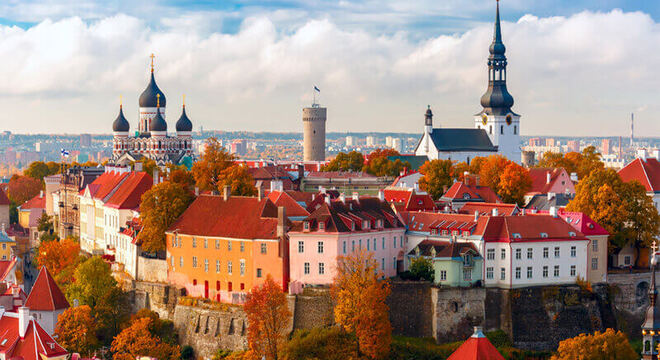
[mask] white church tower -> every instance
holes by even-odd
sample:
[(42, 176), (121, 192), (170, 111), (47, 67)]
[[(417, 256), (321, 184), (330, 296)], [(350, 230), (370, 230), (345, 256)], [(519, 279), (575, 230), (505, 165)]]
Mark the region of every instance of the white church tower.
[(505, 54), (505, 47), (502, 41), (498, 0), (495, 23), (493, 41), (489, 49), (490, 54), (488, 58), (488, 88), (486, 92), (481, 98), (482, 111), (475, 115), (475, 127), (486, 131), (493, 145), (498, 147), (498, 153), (517, 163), (521, 163), (520, 122), (520, 116), (511, 110), (515, 100), (507, 90), (506, 83), (506, 73), (507, 62)]

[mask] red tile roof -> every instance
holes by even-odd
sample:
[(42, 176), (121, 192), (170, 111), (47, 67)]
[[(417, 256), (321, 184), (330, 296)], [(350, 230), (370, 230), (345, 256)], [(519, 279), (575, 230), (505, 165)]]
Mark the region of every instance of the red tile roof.
[[(319, 229), (319, 223), (323, 223), (326, 228), (321, 231), (333, 232), (371, 231), (371, 229), (376, 229), (376, 220), (383, 220), (382, 225), (384, 229), (401, 228), (402, 226), (397, 216), (387, 202), (374, 197), (359, 197), (359, 201), (349, 198), (343, 202), (340, 200), (332, 200), (329, 204), (324, 201), (318, 208), (311, 212), (310, 216), (305, 219), (310, 225), (310, 230), (315, 230)], [(302, 223), (297, 223), (294, 231), (303, 231), (301, 227)], [(363, 229), (363, 221), (369, 221), (369, 229)], [(354, 224), (355, 230), (352, 229)]]
[(432, 211), (436, 209), (436, 206), (429, 194), (418, 194), (413, 190), (389, 189), (385, 189), (384, 192), (385, 199), (390, 202), (394, 203), (398, 210), (403, 211)]
[(286, 216), (294, 217), (309, 216), (309, 212), (304, 208), (293, 198), (285, 192), (274, 191), (269, 193), (268, 197), (276, 206), (286, 208)]
[(660, 163), (657, 159), (653, 158), (646, 159), (644, 160), (637, 158), (618, 171), (619, 175), (624, 182), (629, 182), (635, 180), (639, 181), (646, 189), (647, 192), (660, 192)]
[(46, 268), (42, 267), (26, 301), (25, 306), (30, 308), (31, 310), (46, 311), (51, 311), (69, 308), (70, 306), (68, 302), (58, 286)]
[(494, 216), (488, 217), (488, 221), (484, 234), (484, 240), (491, 242), (515, 242), (538, 241), (565, 241), (588, 240), (583, 234), (575, 229), (560, 217), (555, 217), (548, 215), (536, 214), (538, 215), (518, 216)]
[(480, 199), (486, 202), (495, 203), (500, 203), (501, 201), (494, 191), (488, 187), (476, 185), (468, 185), (463, 182), (455, 182), (442, 197), (443, 199), (454, 200), (478, 200)]
[(517, 214), (520, 211), (516, 204), (494, 203), (467, 202), (458, 212), (464, 214), (474, 215), (475, 211), (478, 211), (480, 215), (488, 215), (492, 214), (492, 209), (497, 209), (499, 215), (503, 215), (509, 216)]
[(1, 282), (5, 281), (7, 277), (11, 272), (14, 268), (17, 262), (16, 256), (9, 260), (0, 260), (0, 282)]
[(69, 353), (62, 347), (34, 320), (30, 320), (24, 338), (19, 337), (19, 323), (18, 314), (14, 313), (4, 313), (0, 318), (0, 353), (4, 353), (4, 358), (9, 359), (36, 360), (41, 360), (45, 358), (51, 358), (65, 355)]
[(41, 194), (36, 195), (36, 196), (22, 204), (20, 207), (22, 210), (35, 209), (45, 209), (46, 201), (46, 197)]
[(124, 180), (105, 203), (106, 206), (119, 209), (134, 209), (138, 208), (141, 201), (141, 196), (153, 186), (153, 180), (151, 176), (145, 172), (131, 172)]
[(0, 190), (0, 205), (9, 205), (10, 203), (10, 201), (5, 192), (1, 187)]
[[(567, 182), (570, 181), (570, 177), (564, 168), (529, 168), (529, 174), (532, 180), (532, 186), (528, 192), (528, 194), (544, 194), (548, 193), (554, 184), (562, 179)], [(548, 184), (547, 178), (548, 172), (550, 175), (550, 181)]]
[(609, 232), (600, 225), (585, 214), (580, 212), (569, 212), (562, 209), (558, 209), (558, 215), (562, 218), (575, 229), (581, 232), (586, 236), (597, 235), (609, 235)]
[[(435, 250), (435, 257), (440, 258), (455, 258), (463, 255), (470, 250), (474, 252), (476, 256), (480, 256), (474, 245), (470, 242), (456, 242), (432, 240), (424, 240), (417, 245), (421, 256), (433, 256), (432, 249)], [(416, 249), (414, 249), (409, 252), (410, 255), (416, 255)]]
[(226, 202), (221, 196), (205, 195), (199, 195), (189, 207), (170, 227), (167, 231), (190, 235), (226, 237), (240, 239), (277, 239), (277, 207), (267, 198), (260, 200), (254, 197), (230, 197)]
[(348, 178), (376, 178), (376, 176), (369, 174), (365, 172), (349, 172), (337, 171), (329, 172), (313, 171), (306, 175), (306, 178), (324, 178), (328, 179), (333, 178), (339, 179), (338, 178), (350, 179)]
[(474, 334), (459, 347), (453, 354), (449, 356), (448, 360), (504, 360), (504, 358), (480, 330), (476, 330)]
[(103, 199), (110, 195), (115, 188), (128, 176), (128, 173), (120, 173), (112, 171), (113, 172), (107, 172), (103, 174), (96, 178), (93, 182), (88, 185), (91, 197), (97, 199)]
[(441, 233), (442, 230), (452, 231), (456, 230), (461, 231), (470, 231), (471, 235), (482, 235), (487, 223), (487, 217), (480, 217), (475, 221), (474, 215), (426, 212), (402, 212), (401, 217), (408, 227), (409, 231), (429, 233)]

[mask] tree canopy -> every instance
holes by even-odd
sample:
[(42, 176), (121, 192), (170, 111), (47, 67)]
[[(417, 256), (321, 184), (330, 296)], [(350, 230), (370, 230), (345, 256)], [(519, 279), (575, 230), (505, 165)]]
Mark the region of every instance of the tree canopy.
[(132, 324), (117, 335), (112, 343), (111, 351), (113, 352), (113, 359), (120, 360), (133, 360), (142, 356), (146, 356), (156, 358), (160, 360), (178, 360), (180, 356), (180, 349), (178, 345), (173, 345), (162, 341), (159, 337), (152, 333), (154, 320), (149, 317), (143, 317), (135, 320)]
[(594, 334), (582, 334), (576, 337), (567, 339), (560, 342), (556, 355), (552, 356), (552, 360), (572, 360), (576, 359), (589, 360), (614, 359), (621, 360), (634, 360), (640, 358), (639, 354), (635, 353), (626, 336), (623, 332), (608, 328), (605, 332), (596, 331)]
[(26, 176), (15, 175), (9, 180), (7, 196), (18, 205), (20, 205), (38, 195), (43, 188), (41, 180)]
[(74, 272), (77, 266), (81, 261), (80, 252), (80, 245), (71, 239), (65, 239), (41, 242), (37, 250), (37, 255), (35, 259), (39, 267), (45, 266), (54, 277), (59, 286), (63, 288), (73, 281)]
[(68, 308), (63, 313), (59, 315), (55, 331), (57, 337), (58, 343), (71, 352), (75, 352), (87, 357), (92, 355), (94, 350), (98, 347), (99, 342), (96, 336), (96, 324), (92, 315), (92, 311), (90, 307), (86, 305)]
[(549, 168), (563, 168), (570, 174), (575, 172), (580, 180), (586, 177), (593, 171), (599, 169), (603, 169), (604, 165), (601, 160), (601, 155), (594, 146), (588, 146), (580, 152), (570, 152), (565, 154), (549, 152), (545, 153), (536, 166), (536, 167)]
[(244, 307), (248, 320), (248, 345), (251, 352), (260, 357), (262, 356), (269, 360), (277, 360), (279, 354), (286, 339), (289, 322), (292, 315), (288, 308), (287, 299), (282, 289), (272, 278), (269, 273), (264, 283), (260, 286), (253, 288), (248, 295)]
[(428, 161), (420, 168), (420, 172), (423, 176), (420, 178), (419, 183), (420, 189), (427, 192), (434, 200), (438, 200), (453, 183), (452, 170), (453, 165), (451, 160), (443, 160), (440, 159)]
[(222, 178), (222, 173), (228, 168), (234, 165), (235, 157), (224, 149), (218, 139), (214, 138), (207, 138), (205, 145), (205, 149), (200, 158), (193, 166), (192, 171), (197, 187), (202, 191), (216, 191), (220, 185)]
[(356, 151), (352, 151), (348, 153), (340, 153), (333, 159), (322, 167), (321, 170), (326, 172), (335, 171), (350, 171), (357, 172), (362, 171), (364, 164), (365, 160), (363, 155), (359, 152)]
[(235, 164), (222, 171), (218, 184), (218, 191), (222, 191), (225, 186), (229, 186), (231, 189), (231, 194), (238, 196), (253, 196), (257, 195), (257, 190), (254, 184), (254, 180), (248, 171), (246, 167), (238, 164)]

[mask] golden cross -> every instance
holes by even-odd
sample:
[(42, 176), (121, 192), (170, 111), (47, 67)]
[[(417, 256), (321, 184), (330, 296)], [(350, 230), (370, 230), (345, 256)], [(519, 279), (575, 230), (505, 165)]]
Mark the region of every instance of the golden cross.
[(154, 58), (155, 56), (152, 52), (150, 56), (151, 60), (151, 70), (153, 73), (154, 69)]
[(159, 109), (159, 105), (160, 95), (158, 92), (157, 97), (157, 106)]
[(185, 94), (183, 94), (183, 107), (185, 107)]
[(122, 107), (123, 103), (122, 95), (120, 95), (120, 107)]

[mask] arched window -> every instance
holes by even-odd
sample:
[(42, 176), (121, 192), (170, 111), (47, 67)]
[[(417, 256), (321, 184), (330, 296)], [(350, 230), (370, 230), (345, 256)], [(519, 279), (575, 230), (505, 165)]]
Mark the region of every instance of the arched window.
[(518, 126), (514, 125), (514, 135), (518, 134), (517, 133), (517, 127)]
[(158, 149), (161, 149), (161, 141), (158, 141)]
[(649, 352), (650, 350), (650, 341), (648, 340), (646, 340), (644, 344), (644, 352)]
[(504, 134), (504, 127), (505, 126), (501, 125), (500, 132), (500, 134)]

